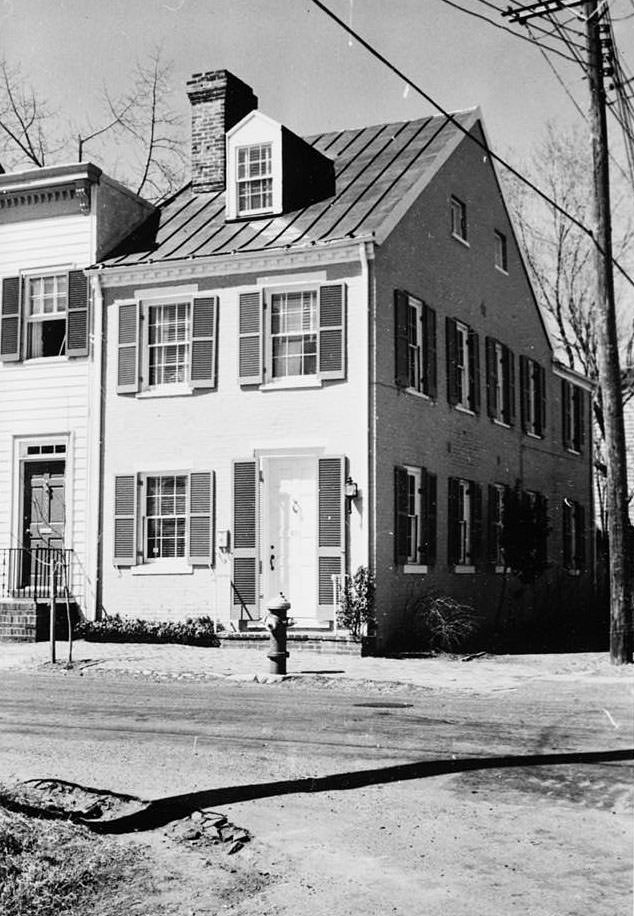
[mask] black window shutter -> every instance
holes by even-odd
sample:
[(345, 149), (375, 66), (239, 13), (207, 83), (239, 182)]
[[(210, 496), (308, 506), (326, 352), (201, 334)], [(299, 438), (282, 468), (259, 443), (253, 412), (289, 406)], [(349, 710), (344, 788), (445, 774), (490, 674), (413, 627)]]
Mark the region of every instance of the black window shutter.
[(432, 398), (437, 398), (437, 364), (436, 325), (436, 311), (425, 303), (423, 309), (424, 339), (423, 391), (423, 392)]
[(89, 349), (89, 280), (81, 270), (73, 270), (68, 272), (68, 303), (66, 317), (66, 355), (70, 357), (82, 357), (88, 355)]
[(137, 303), (121, 303), (118, 309), (118, 354), (117, 377), (117, 392), (120, 394), (137, 392), (139, 388), (139, 355), (138, 351), (139, 327), (139, 308)]
[(449, 404), (453, 406), (457, 404), (459, 399), (458, 372), (457, 366), (458, 360), (458, 344), (457, 325), (454, 319), (447, 317), (445, 323), (446, 345), (447, 373), (447, 396)]
[(189, 502), (190, 506), (189, 525), (189, 549), (188, 562), (193, 565), (211, 565), (213, 558), (213, 515), (214, 475), (210, 472), (194, 472), (189, 475)]
[(545, 369), (538, 364), (535, 364), (537, 390), (538, 392), (538, 425), (537, 434), (541, 436), (545, 435), (546, 427), (546, 386)]
[(115, 566), (129, 566), (136, 565), (137, 553), (137, 474), (115, 476), (114, 487), (114, 529), (113, 562)]
[(242, 619), (243, 614), (249, 619), (256, 619), (258, 615), (258, 580), (259, 572), (257, 564), (257, 518), (258, 502), (257, 465), (255, 461), (234, 461), (233, 472), (233, 542), (232, 617)]
[(474, 565), (480, 560), (482, 553), (482, 530), (483, 520), (482, 489), (479, 483), (471, 481), (469, 486), (469, 490), (471, 499), (471, 560)]
[(263, 307), (262, 298), (259, 290), (239, 295), (239, 341), (238, 368), (239, 384), (244, 385), (261, 384), (263, 375), (262, 358), (262, 341)]
[(469, 358), (469, 407), (477, 414), (480, 409), (480, 371), (479, 338), (478, 333), (469, 328), (468, 342)]
[(496, 342), (494, 339), (487, 336), (485, 342), (485, 356), (486, 388), (487, 413), (490, 418), (495, 418), (497, 415), (496, 392), (497, 372), (497, 367), (495, 347)]
[(20, 277), (3, 277), (2, 284), (2, 303), (0, 319), (0, 359), (5, 362), (19, 361), (21, 357), (21, 333), (22, 327), (21, 298), (20, 294), (21, 288)]
[(574, 386), (573, 407), (575, 414), (575, 442), (572, 444), (577, 451), (582, 451), (585, 440), (585, 400), (584, 391), (577, 386)]
[(332, 284), (319, 288), (319, 374), (322, 379), (339, 379), (345, 377), (346, 359), (345, 326), (346, 322), (345, 307), (345, 286), (341, 284)]
[(505, 396), (504, 413), (504, 418), (505, 422), (512, 426), (515, 422), (515, 361), (513, 352), (505, 346), (503, 351), (504, 357), (503, 362), (505, 374), (504, 383)]
[(460, 482), (458, 478), (449, 477), (448, 482), (448, 561), (451, 566), (457, 564), (460, 552), (460, 501), (459, 494)]
[(561, 386), (562, 420), (562, 438), (564, 448), (569, 449), (573, 448), (572, 437), (572, 433), (570, 405), (570, 385), (566, 380), (562, 379)]
[(528, 432), (529, 407), (529, 359), (525, 356), (520, 354), (519, 361), (520, 383), (520, 416), (522, 431)]
[(408, 552), (407, 547), (409, 528), (408, 501), (408, 471), (403, 467), (395, 466), (395, 524), (394, 539), (395, 561), (396, 565), (405, 565), (408, 561)]
[(409, 387), (409, 350), (408, 327), (408, 296), (403, 290), (394, 290), (395, 350), (395, 382), (398, 387)]
[(586, 567), (586, 515), (584, 506), (575, 502), (575, 568), (583, 571)]
[(217, 323), (218, 303), (218, 297), (212, 296), (208, 297), (195, 298), (193, 302), (190, 381), (193, 388), (216, 388)]
[(487, 558), (493, 565), (497, 562), (497, 504), (498, 492), (496, 487), (488, 484), (487, 526)]
[(318, 464), (318, 606), (321, 615), (331, 620), (334, 602), (333, 576), (340, 576), (344, 570), (345, 548), (345, 504), (344, 493), (345, 459), (341, 456), (319, 458)]
[(568, 569), (572, 568), (573, 562), (572, 537), (572, 518), (573, 506), (569, 505), (568, 501), (564, 500), (563, 504), (562, 523), (563, 545), (563, 564), (564, 568)]
[(423, 503), (424, 510), (423, 517), (423, 531), (422, 554), (421, 560), (423, 564), (432, 565), (436, 563), (437, 549), (437, 476), (422, 468), (422, 478), (424, 482)]

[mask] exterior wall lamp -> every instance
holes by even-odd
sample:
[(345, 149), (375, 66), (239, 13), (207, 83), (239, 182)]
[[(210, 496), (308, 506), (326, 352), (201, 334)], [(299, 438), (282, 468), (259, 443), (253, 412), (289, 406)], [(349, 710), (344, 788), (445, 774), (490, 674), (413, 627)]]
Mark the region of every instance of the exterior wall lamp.
[(344, 493), (346, 501), (346, 509), (349, 514), (351, 512), (352, 502), (358, 498), (359, 494), (359, 489), (357, 483), (353, 481), (349, 475), (345, 482), (344, 489)]

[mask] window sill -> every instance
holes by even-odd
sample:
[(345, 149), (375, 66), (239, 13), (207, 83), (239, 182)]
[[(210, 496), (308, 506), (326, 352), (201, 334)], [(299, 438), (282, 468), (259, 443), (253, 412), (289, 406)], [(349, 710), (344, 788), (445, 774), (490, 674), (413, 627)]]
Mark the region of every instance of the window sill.
[(472, 565), (456, 565), (453, 571), (458, 574), (472, 574), (476, 572), (476, 567)]
[(573, 448), (564, 448), (565, 452), (570, 455), (573, 455), (578, 457), (582, 455), (582, 452)]
[(526, 431), (526, 435), (530, 438), (532, 438), (540, 441), (545, 438), (543, 434), (538, 434), (534, 432), (530, 431)]
[(459, 403), (454, 405), (454, 409), (459, 412), (476, 417), (476, 413), (470, 408)]
[(411, 387), (407, 387), (404, 389), (406, 393), (422, 399), (429, 402), (433, 402), (431, 396), (422, 391)]
[(280, 379), (263, 384), (259, 386), (261, 391), (287, 390), (289, 389), (312, 388), (321, 388), (323, 385), (322, 380), (317, 377), (292, 377)]
[(496, 264), (494, 266), (496, 271), (497, 271), (503, 275), (508, 277), (510, 275), (509, 274), (508, 270)]
[(467, 248), (470, 248), (470, 245), (468, 241), (464, 238), (463, 237), (452, 232), (451, 237), (457, 241)]
[(407, 564), (403, 566), (403, 574), (428, 574), (428, 565)]
[(25, 364), (35, 364), (37, 365), (67, 363), (69, 360), (65, 353), (64, 355), (45, 357), (27, 357), (23, 360)]
[(174, 384), (145, 389), (137, 393), (136, 396), (139, 399), (163, 398), (184, 396), (193, 394), (194, 390), (190, 385), (184, 384)]
[(503, 420), (494, 417), (493, 416), (492, 421), (494, 425), (499, 426), (503, 428), (510, 429), (512, 428), (510, 424)]
[(163, 561), (147, 562), (140, 565), (130, 567), (132, 576), (181, 575), (188, 575), (193, 573), (193, 567), (182, 560), (176, 561), (167, 560), (169, 561)]

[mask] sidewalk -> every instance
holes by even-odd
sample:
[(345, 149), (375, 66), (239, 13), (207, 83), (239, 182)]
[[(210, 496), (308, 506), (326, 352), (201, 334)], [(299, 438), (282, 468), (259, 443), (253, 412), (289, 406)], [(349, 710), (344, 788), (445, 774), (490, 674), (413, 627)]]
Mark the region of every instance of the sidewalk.
[[(512, 689), (529, 680), (616, 682), (634, 686), (634, 666), (611, 666), (607, 653), (486, 656), (463, 662), (460, 657), (413, 658), (401, 659), (369, 658), (302, 651), (291, 652), (287, 667), (290, 678), (300, 678), (305, 681), (330, 679), (369, 682), (385, 687), (401, 684), (421, 688), (487, 693)], [(91, 643), (79, 640), (73, 646), (74, 670), (87, 675), (101, 674), (114, 676), (118, 673), (157, 680), (208, 680), (223, 678), (240, 681), (277, 682), (280, 676), (269, 676), (266, 650), (235, 648), (203, 648), (168, 644), (160, 645), (101, 643)], [(0, 644), (0, 676), (3, 671), (50, 671), (48, 643), (26, 644)], [(57, 642), (58, 669), (62, 670), (67, 656), (67, 643)]]

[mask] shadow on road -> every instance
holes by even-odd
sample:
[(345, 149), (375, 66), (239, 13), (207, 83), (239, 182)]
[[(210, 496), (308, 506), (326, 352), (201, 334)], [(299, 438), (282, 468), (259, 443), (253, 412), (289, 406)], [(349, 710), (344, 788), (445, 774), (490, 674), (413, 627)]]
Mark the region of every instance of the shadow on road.
[(348, 790), (400, 781), (464, 772), (499, 768), (543, 766), (570, 764), (593, 764), (634, 760), (634, 748), (629, 749), (586, 752), (552, 753), (525, 755), (507, 755), (485, 758), (480, 757), (418, 762), (374, 769), (333, 774), (324, 777), (306, 778), (225, 787), (160, 798), (150, 802), (142, 811), (105, 823), (88, 823), (93, 829), (109, 833), (122, 833), (154, 829), (186, 817), (201, 808), (216, 807), (253, 800), (292, 794)]

